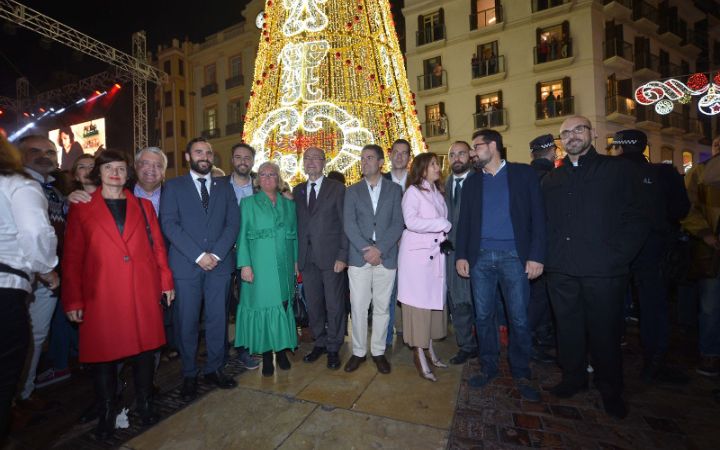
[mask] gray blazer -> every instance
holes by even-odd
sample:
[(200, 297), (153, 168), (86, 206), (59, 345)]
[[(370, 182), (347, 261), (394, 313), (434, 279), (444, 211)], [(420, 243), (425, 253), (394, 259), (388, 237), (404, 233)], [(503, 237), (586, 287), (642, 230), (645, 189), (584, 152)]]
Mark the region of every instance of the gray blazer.
[(293, 195), (296, 207), (298, 234), (298, 265), (300, 270), (304, 269), (308, 257), (312, 255), (312, 260), (321, 270), (330, 270), (334, 268), (335, 261), (347, 262), (348, 252), (348, 241), (343, 229), (343, 208), (345, 193), (344, 185), (334, 180), (325, 177), (317, 194), (317, 201), (312, 214), (308, 209), (307, 203), (308, 183), (304, 182), (297, 185), (293, 190)]
[(348, 262), (350, 266), (361, 267), (365, 265), (362, 249), (373, 244), (373, 231), (376, 237), (375, 245), (380, 250), (383, 267), (390, 269), (397, 269), (398, 244), (404, 228), (404, 222), (401, 205), (402, 193), (400, 186), (381, 177), (381, 189), (376, 211), (374, 214), (371, 200), (366, 181), (362, 179), (348, 188), (345, 193), (344, 212), (344, 229), (349, 241)]

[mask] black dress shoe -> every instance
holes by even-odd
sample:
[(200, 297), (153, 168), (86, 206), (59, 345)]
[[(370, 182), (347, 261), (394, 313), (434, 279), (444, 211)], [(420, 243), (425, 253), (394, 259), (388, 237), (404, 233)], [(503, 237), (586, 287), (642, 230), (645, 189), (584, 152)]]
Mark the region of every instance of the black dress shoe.
[(327, 368), (335, 370), (340, 368), (340, 362), (339, 353), (337, 352), (328, 352), (327, 355)]
[(587, 381), (579, 385), (563, 381), (562, 380), (559, 384), (550, 389), (550, 393), (556, 397), (561, 398), (570, 398), (579, 392), (584, 391), (588, 389), (588, 385)]
[(197, 393), (197, 379), (194, 377), (185, 377), (183, 381), (183, 386), (182, 386), (180, 394), (182, 401), (187, 402), (192, 401), (195, 397)]
[(219, 370), (204, 375), (205, 382), (213, 384), (217, 386), (222, 389), (229, 389), (233, 388), (237, 386), (237, 382), (232, 378), (224, 374), (221, 370)]
[(352, 372), (358, 369), (361, 363), (365, 362), (366, 360), (366, 356), (361, 357), (355, 356), (357, 355), (352, 355), (345, 365), (344, 370), (346, 372)]
[(381, 355), (377, 356), (372, 356), (373, 361), (374, 361), (379, 372), (383, 374), (388, 374), (391, 372), (391, 368), (390, 364), (387, 360), (384, 355)]
[(311, 363), (316, 361), (322, 354), (326, 353), (326, 348), (324, 347), (314, 347), (312, 351), (304, 356), (303, 361), (307, 363)]
[(459, 350), (457, 354), (451, 358), (449, 360), (450, 364), (456, 365), (460, 365), (463, 364), (469, 359), (473, 356), (473, 354), (465, 351), (463, 350)]

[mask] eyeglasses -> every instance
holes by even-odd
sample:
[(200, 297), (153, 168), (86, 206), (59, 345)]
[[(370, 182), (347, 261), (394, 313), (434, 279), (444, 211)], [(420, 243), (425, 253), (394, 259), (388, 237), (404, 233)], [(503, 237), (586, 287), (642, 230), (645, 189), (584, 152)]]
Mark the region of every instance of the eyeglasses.
[(570, 130), (565, 130), (560, 132), (560, 135), (561, 139), (566, 139), (570, 138), (573, 134), (578, 135), (582, 134), (585, 130), (591, 130), (591, 127), (590, 127), (586, 125), (579, 125), (574, 128)]
[(480, 147), (484, 145), (489, 145), (489, 143), (487, 143), (483, 142), (483, 143), (474, 144), (473, 147), (474, 150), (476, 150)]

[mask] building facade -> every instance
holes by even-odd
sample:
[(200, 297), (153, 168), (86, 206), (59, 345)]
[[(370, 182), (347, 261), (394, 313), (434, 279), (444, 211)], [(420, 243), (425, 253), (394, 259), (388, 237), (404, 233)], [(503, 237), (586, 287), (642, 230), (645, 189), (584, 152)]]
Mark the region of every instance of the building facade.
[(594, 145), (601, 152), (616, 131), (627, 128), (641, 128), (648, 134), (650, 159), (654, 162), (666, 161), (682, 167), (709, 157), (711, 136), (718, 133), (718, 118), (709, 118), (697, 112), (696, 99), (685, 105), (676, 104), (671, 115), (659, 116), (652, 107), (642, 107), (633, 100), (634, 88), (648, 81), (674, 77), (684, 81), (694, 72), (720, 69), (720, 7), (716, 1), (590, 0), (406, 0), (403, 10), (406, 26), (407, 70), (411, 85), (417, 95), (417, 108), (429, 149), (443, 155), (454, 140), (469, 140), (474, 130), (489, 127), (502, 132), (509, 160), (525, 162), (530, 160), (528, 144), (535, 136), (548, 133), (557, 136), (561, 122), (570, 114), (586, 115), (596, 127), (598, 138)]
[(242, 141), (243, 122), (253, 78), (254, 65), (260, 32), (256, 22), (264, 4), (259, 0), (251, 0), (242, 12), (247, 21), (232, 26), (207, 37), (200, 43), (180, 42), (174, 39), (169, 46), (159, 47), (154, 64), (169, 75), (170, 81), (156, 89), (154, 121), (156, 135), (169, 160), (168, 177), (185, 174), (189, 170), (183, 154), (187, 142), (194, 137), (203, 136), (211, 142), (216, 155), (215, 165), (227, 173), (232, 170), (230, 150), (232, 145)]

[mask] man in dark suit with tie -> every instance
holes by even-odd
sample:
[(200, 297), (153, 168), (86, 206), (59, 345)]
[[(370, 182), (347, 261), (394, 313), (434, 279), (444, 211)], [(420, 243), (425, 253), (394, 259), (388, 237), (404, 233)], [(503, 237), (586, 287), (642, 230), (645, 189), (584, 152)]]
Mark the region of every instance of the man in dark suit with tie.
[(340, 182), (322, 176), (326, 161), (324, 151), (315, 147), (310, 147), (304, 152), (303, 161), (304, 169), (309, 181), (297, 185), (293, 190), (293, 195), (296, 206), (298, 233), (298, 267), (302, 274), (305, 296), (307, 302), (310, 327), (315, 337), (314, 349), (303, 358), (305, 362), (311, 363), (317, 360), (323, 353), (327, 352), (327, 368), (338, 369), (340, 365), (339, 350), (343, 342), (346, 325), (345, 297), (346, 285), (344, 271), (347, 266), (348, 242), (343, 229), (343, 211), (345, 188)]
[(212, 178), (210, 173), (213, 165), (213, 149), (205, 138), (194, 138), (187, 143), (185, 157), (191, 169), (188, 175), (170, 180), (165, 185), (160, 217), (163, 231), (169, 242), (168, 258), (173, 274), (177, 295), (175, 303), (175, 327), (184, 380), (181, 395), (184, 401), (192, 400), (196, 394), (196, 381), (197, 371), (196, 358), (201, 307), (204, 306), (206, 346), (208, 355), (204, 370), (204, 380), (225, 389), (235, 387), (237, 382), (222, 372), (226, 341), (226, 300), (232, 272), (235, 268), (234, 245), (239, 232), (239, 214), (237, 201), (233, 189), (226, 179)]
[(484, 129), (473, 133), (473, 148), (477, 156), (475, 165), (478, 172), (464, 182), (457, 233), (456, 268), (460, 276), (471, 277), (475, 310), (481, 372), (468, 381), (471, 387), (483, 387), (498, 375), (498, 358), (499, 350), (496, 320), (497, 308), (496, 293), (499, 285), (505, 304), (509, 322), (510, 340), (508, 350), (511, 372), (515, 385), (523, 399), (530, 401), (540, 401), (540, 394), (531, 384), (529, 363), (531, 348), (531, 338), (527, 313), (530, 296), (530, 281), (542, 274), (545, 255), (545, 213), (538, 177), (528, 164), (507, 163), (501, 156), (503, 147), (502, 136), (494, 130)]
[[(470, 280), (459, 276), (455, 267), (455, 255), (454, 251), (446, 258), (448, 293), (447, 300), (459, 349), (457, 354), (449, 360), (451, 364), (463, 364), (467, 359), (477, 357), (477, 338), (473, 335), (474, 311)], [(448, 158), (451, 165), (452, 175), (448, 177), (445, 188), (445, 197), (448, 210), (448, 219), (452, 224), (452, 228), (446, 237), (455, 244), (459, 217), (462, 187), (465, 181), (472, 174), (472, 166), (470, 162), (471, 147), (466, 141), (456, 141), (451, 146), (448, 152)]]

